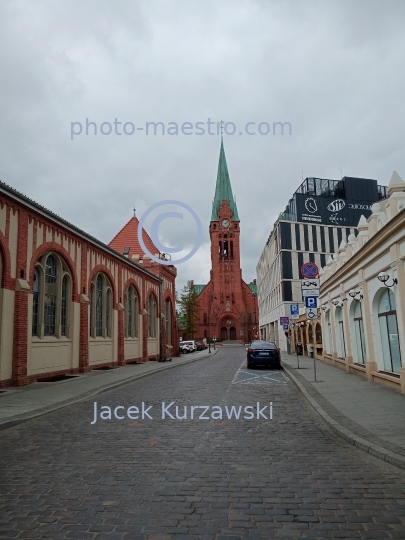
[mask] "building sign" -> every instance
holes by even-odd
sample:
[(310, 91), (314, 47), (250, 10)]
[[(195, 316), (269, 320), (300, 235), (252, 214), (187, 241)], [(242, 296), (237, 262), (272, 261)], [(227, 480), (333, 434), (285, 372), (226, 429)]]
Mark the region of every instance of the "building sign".
[(289, 317), (285, 316), (284, 317), (280, 317), (280, 325), (289, 325)]
[(362, 202), (351, 200), (345, 200), (341, 198), (331, 198), (315, 196), (310, 196), (305, 194), (295, 193), (297, 217), (297, 221), (319, 224), (348, 227), (356, 227), (362, 214), (367, 218), (371, 215), (371, 207), (376, 201), (371, 200)]

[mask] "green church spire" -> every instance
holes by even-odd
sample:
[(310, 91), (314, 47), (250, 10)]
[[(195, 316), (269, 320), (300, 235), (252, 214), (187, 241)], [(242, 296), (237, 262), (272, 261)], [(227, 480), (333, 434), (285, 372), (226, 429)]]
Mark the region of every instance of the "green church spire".
[(221, 138), (221, 144), (219, 161), (216, 185), (215, 194), (213, 204), (211, 221), (218, 221), (218, 213), (223, 200), (227, 200), (233, 215), (233, 220), (240, 221), (239, 218), (236, 203), (232, 191), (226, 160), (223, 143)]

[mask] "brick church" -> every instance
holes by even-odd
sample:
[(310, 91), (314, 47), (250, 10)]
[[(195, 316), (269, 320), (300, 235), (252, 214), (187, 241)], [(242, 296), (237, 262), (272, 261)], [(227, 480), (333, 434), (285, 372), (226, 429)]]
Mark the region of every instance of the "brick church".
[(198, 335), (207, 338), (214, 338), (218, 341), (238, 341), (247, 342), (258, 336), (258, 309), (256, 280), (248, 284), (242, 279), (242, 272), (240, 264), (240, 221), (236, 204), (232, 191), (223, 144), (221, 140), (221, 145), (215, 193), (209, 230), (211, 242), (211, 261), (210, 282), (205, 285), (193, 285), (198, 293), (201, 308)]

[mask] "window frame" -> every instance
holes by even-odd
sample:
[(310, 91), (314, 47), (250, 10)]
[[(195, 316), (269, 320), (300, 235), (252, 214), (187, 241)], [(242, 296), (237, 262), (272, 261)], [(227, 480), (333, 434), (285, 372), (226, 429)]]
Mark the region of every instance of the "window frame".
[[(52, 250), (42, 255), (35, 264), (32, 281), (31, 334), (31, 338), (43, 341), (56, 339), (58, 340), (62, 339), (71, 340), (71, 317), (73, 312), (72, 305), (72, 278), (68, 265), (62, 256)], [(54, 297), (54, 312), (52, 324), (47, 323), (46, 316), (46, 304), (47, 297)], [(55, 277), (47, 272), (48, 262), (51, 257), (55, 263)], [(65, 295), (63, 298), (63, 285), (65, 281), (66, 287)], [(47, 281), (47, 277), (53, 277), (56, 279)], [(47, 291), (54, 292), (54, 294), (47, 294)]]
[[(393, 291), (388, 289), (384, 290), (379, 299), (377, 307), (378, 318), (380, 333), (380, 338), (382, 347), (384, 371), (391, 373), (399, 374), (402, 368), (402, 362), (401, 349), (399, 337), (399, 331), (396, 307), (396, 300)], [(397, 342), (398, 346), (399, 367), (398, 371), (394, 369), (394, 362), (392, 345), (390, 337), (391, 335), (389, 325), (389, 321), (394, 320), (396, 329)], [(385, 294), (388, 294), (389, 307), (388, 311), (380, 311), (380, 306)], [(387, 358), (385, 354), (384, 341), (382, 333), (382, 324), (386, 332), (388, 347), (389, 358)], [(386, 365), (389, 361), (391, 369), (387, 369)]]
[(125, 295), (124, 306), (124, 333), (125, 339), (138, 339), (139, 335), (139, 298), (137, 290), (133, 284), (130, 284), (127, 288)]
[(93, 276), (90, 286), (89, 324), (89, 337), (95, 340), (100, 339), (112, 339), (113, 329), (113, 291), (111, 282), (104, 272), (100, 271)]
[(156, 330), (157, 322), (156, 320), (157, 316), (157, 303), (155, 295), (151, 292), (148, 297), (148, 339), (156, 339), (157, 329)]

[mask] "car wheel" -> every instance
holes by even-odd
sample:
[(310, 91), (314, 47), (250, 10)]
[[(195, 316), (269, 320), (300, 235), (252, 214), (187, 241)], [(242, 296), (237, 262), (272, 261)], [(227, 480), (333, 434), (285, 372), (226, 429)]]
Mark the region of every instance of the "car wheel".
[(247, 369), (252, 369), (253, 366), (251, 362), (247, 362)]

